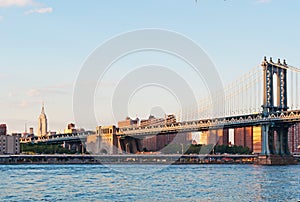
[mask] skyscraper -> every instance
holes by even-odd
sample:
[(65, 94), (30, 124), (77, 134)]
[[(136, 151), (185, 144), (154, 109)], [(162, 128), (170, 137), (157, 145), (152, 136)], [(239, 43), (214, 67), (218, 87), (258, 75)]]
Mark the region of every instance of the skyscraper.
[(38, 128), (37, 135), (39, 136), (43, 136), (47, 135), (47, 118), (45, 113), (44, 104), (43, 104), (41, 113), (38, 120)]
[(6, 135), (7, 133), (7, 128), (6, 124), (0, 124), (0, 135)]

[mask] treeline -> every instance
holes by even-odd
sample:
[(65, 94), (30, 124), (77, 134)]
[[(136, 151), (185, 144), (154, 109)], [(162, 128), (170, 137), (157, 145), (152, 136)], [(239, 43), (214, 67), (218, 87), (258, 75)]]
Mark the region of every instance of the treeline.
[(250, 154), (253, 152), (249, 149), (251, 148), (246, 147), (233, 145), (234, 146), (224, 145), (217, 145), (215, 148), (215, 153), (219, 153), (222, 154), (226, 153), (231, 154)]
[[(247, 147), (238, 146), (234, 145), (233, 146), (225, 145), (216, 145), (218, 146), (210, 145), (195, 145), (175, 144), (169, 144), (164, 147), (160, 152), (163, 154), (222, 154), (226, 153), (231, 154), (251, 154), (251, 150)], [(21, 151), (22, 153), (33, 154), (73, 154), (77, 153), (76, 151), (67, 149), (62, 147), (60, 144), (36, 144), (29, 143), (25, 144), (21, 144)]]
[(175, 144), (169, 144), (161, 150), (161, 153), (166, 154), (222, 154), (226, 153), (231, 154), (252, 154), (251, 150), (247, 147), (238, 146), (234, 145), (233, 146), (225, 145), (216, 145), (218, 146), (210, 145), (193, 145)]
[(33, 154), (74, 154), (77, 152), (75, 151), (69, 150), (65, 148), (64, 149), (61, 145), (55, 144), (35, 144), (30, 143), (26, 144), (21, 144), (21, 151), (22, 153)]

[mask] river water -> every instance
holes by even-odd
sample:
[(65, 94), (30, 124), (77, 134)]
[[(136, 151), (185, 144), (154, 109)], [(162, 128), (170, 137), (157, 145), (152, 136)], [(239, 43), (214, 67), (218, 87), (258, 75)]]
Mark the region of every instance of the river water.
[(109, 165), (105, 166), (101, 165), (0, 165), (1, 176), (0, 185), (0, 201), (296, 201), (300, 200), (300, 165), (286, 166), (266, 166), (244, 165), (173, 165), (169, 166), (161, 165)]

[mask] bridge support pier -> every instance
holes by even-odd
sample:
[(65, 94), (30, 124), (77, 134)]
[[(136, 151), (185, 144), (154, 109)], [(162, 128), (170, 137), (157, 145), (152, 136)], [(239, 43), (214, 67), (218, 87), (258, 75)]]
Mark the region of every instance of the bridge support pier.
[(270, 155), (269, 144), (269, 125), (262, 125), (262, 150), (261, 155)]
[[(290, 154), (288, 146), (288, 126), (284, 125), (280, 125), (272, 128), (271, 124), (264, 124), (266, 125), (262, 125), (262, 151), (260, 155), (258, 157), (255, 163), (261, 165), (288, 165), (297, 164), (297, 160), (291, 155)], [(276, 141), (274, 141), (275, 137), (275, 131), (276, 133)]]

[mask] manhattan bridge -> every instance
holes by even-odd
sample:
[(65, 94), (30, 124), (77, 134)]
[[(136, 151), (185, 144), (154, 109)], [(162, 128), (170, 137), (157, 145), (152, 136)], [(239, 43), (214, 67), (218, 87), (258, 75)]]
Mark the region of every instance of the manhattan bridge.
[[(165, 134), (189, 132), (197, 132), (220, 129), (227, 129), (259, 126), (261, 129), (261, 148), (262, 164), (269, 164), (265, 162), (272, 156), (280, 156), (279, 160), (268, 160), (271, 161), (282, 161), (283, 157), (289, 161), (290, 153), (288, 146), (288, 137), (289, 129), (295, 126), (296, 123), (300, 122), (300, 96), (299, 80), (300, 69), (290, 65), (284, 60), (273, 61), (271, 57), (269, 60), (265, 57), (262, 63), (229, 84), (222, 90), (213, 94), (206, 98), (199, 101), (198, 106), (191, 107), (186, 113), (180, 113), (176, 114), (177, 120), (175, 123), (164, 123), (142, 127), (140, 126), (125, 127), (119, 129), (117, 135), (123, 138), (129, 137), (142, 138), (159, 134), (161, 135)], [(74, 140), (90, 134), (58, 134), (52, 137), (36, 138), (33, 142), (56, 142)]]

